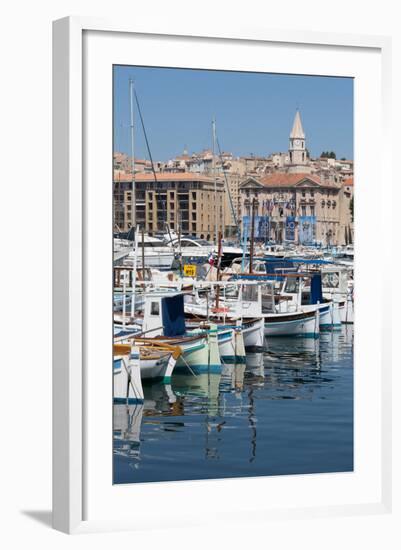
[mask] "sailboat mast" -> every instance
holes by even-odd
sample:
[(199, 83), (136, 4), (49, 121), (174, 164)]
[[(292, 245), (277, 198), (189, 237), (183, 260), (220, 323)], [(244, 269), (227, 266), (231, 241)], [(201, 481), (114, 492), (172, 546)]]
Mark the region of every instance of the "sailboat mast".
[(215, 120), (213, 117), (212, 124), (212, 167), (214, 178), (214, 195), (215, 202), (214, 200), (215, 206), (214, 204), (215, 212), (215, 245), (218, 246), (218, 219), (217, 186), (216, 172), (215, 155), (215, 151), (216, 133)]
[(251, 225), (251, 233), (250, 248), (249, 269), (249, 274), (252, 274), (253, 270), (253, 266), (254, 244), (254, 232), (255, 212), (256, 200), (254, 197), (252, 200)]
[(132, 182), (132, 197), (131, 202), (132, 206), (131, 223), (131, 227), (136, 228), (136, 194), (135, 171), (135, 147), (134, 124), (134, 82), (131, 78), (129, 81), (130, 95), (130, 119), (131, 141), (131, 160)]

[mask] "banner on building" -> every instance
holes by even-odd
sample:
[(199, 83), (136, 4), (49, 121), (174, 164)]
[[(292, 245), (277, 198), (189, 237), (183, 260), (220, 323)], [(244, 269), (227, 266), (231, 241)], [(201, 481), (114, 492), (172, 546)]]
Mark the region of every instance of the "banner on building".
[(299, 216), (299, 224), (298, 228), (299, 238), (299, 243), (307, 245), (310, 244), (314, 244), (316, 237), (316, 216)]
[[(254, 238), (265, 241), (269, 239), (269, 216), (254, 216)], [(242, 220), (243, 226), (243, 235), (246, 233), (248, 239), (250, 239), (252, 231), (251, 226), (251, 216), (243, 216)]]
[(295, 216), (288, 216), (286, 217), (285, 236), (285, 240), (290, 241), (294, 241), (295, 239)]

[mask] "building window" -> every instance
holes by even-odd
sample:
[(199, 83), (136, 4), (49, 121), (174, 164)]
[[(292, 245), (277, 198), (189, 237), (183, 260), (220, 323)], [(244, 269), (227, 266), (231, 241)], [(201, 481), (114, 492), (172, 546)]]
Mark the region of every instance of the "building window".
[(310, 206), (310, 214), (311, 216), (315, 216), (315, 208), (314, 206)]
[(302, 197), (305, 197), (306, 196), (306, 192), (304, 191), (302, 191)]

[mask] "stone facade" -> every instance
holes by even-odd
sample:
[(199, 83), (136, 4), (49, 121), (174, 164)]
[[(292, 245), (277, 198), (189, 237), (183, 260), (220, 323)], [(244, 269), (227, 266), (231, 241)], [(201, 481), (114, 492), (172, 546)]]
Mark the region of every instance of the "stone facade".
[[(183, 234), (214, 239), (217, 214), (217, 227), (227, 238), (238, 235), (238, 227), (235, 223), (233, 212), (242, 230), (241, 219), (251, 215), (252, 198), (258, 201), (257, 214), (269, 219), (269, 239), (281, 242), (285, 239), (285, 227), (289, 217), (295, 218), (295, 235), (297, 243), (307, 223), (306, 218), (313, 218), (314, 242), (325, 244), (346, 244), (353, 239), (353, 222), (350, 208), (353, 195), (353, 160), (326, 158), (311, 158), (308, 152), (306, 135), (302, 124), (300, 112), (297, 110), (289, 137), (288, 152), (276, 152), (266, 156), (250, 156), (235, 157), (228, 151), (214, 157), (210, 148), (190, 155), (185, 148), (182, 154), (165, 162), (156, 162), (153, 167), (157, 174), (156, 183), (150, 161), (136, 159), (135, 166), (137, 223), (143, 225), (150, 234), (164, 230), (167, 221), (175, 232), (180, 224)], [(116, 228), (127, 231), (134, 221), (131, 186), (130, 157), (121, 153), (114, 153), (114, 208)], [(214, 174), (217, 180), (215, 195)], [(228, 186), (230, 193), (225, 192)]]
[[(179, 225), (183, 234), (213, 240), (215, 236), (216, 223), (217, 221), (217, 231), (223, 231), (224, 217), (224, 183), (220, 179), (216, 181), (216, 191), (214, 179), (199, 174), (183, 173), (157, 173), (156, 182), (153, 174), (139, 173), (135, 175), (136, 199), (136, 223), (151, 235), (167, 232), (167, 222), (171, 230), (178, 232)], [(127, 231), (133, 225), (133, 199), (131, 183), (132, 177), (127, 173), (126, 178), (128, 185), (124, 190), (124, 219), (119, 225), (121, 230)], [(122, 183), (120, 174), (120, 179), (115, 180), (115, 213), (121, 211), (116, 208), (117, 191)], [(118, 196), (121, 197), (121, 191)]]
[(303, 128), (299, 111), (297, 111), (289, 138), (289, 147), (288, 156), (277, 152), (271, 156), (265, 170), (244, 179), (239, 187), (241, 217), (249, 223), (252, 212), (252, 204), (254, 204), (254, 215), (262, 220), (264, 234), (259, 236), (260, 240), (279, 242), (289, 240), (298, 243), (318, 243), (324, 246), (348, 244), (353, 241), (353, 221), (351, 211), (351, 203), (353, 195), (353, 162), (345, 160), (338, 161), (334, 158), (321, 158), (313, 160), (308, 155), (306, 145), (306, 136)]
[(294, 236), (294, 243), (301, 243), (301, 223), (313, 223), (313, 242), (329, 245), (346, 244), (345, 230), (349, 231), (352, 226), (349, 205), (352, 196), (351, 185), (345, 187), (341, 184), (330, 185), (322, 182), (317, 175), (297, 173), (278, 173), (259, 178), (248, 178), (240, 185), (241, 199), (241, 210), (243, 215), (249, 218), (252, 214), (252, 203), (255, 198), (254, 216), (265, 217), (268, 221), (266, 228), (266, 234), (261, 236), (261, 240), (269, 240), (281, 243), (286, 240), (286, 230), (287, 218), (294, 218), (295, 227)]

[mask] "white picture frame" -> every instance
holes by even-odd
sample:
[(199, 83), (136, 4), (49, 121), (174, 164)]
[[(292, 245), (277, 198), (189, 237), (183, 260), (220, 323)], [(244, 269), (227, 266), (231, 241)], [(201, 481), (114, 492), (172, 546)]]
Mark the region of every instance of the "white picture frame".
[[(107, 517), (106, 509), (88, 518), (88, 503), (95, 478), (103, 485), (98, 472), (85, 457), (91, 444), (87, 437), (91, 429), (90, 406), (86, 401), (88, 390), (87, 360), (92, 340), (88, 322), (91, 312), (86, 296), (89, 292), (85, 273), (89, 266), (87, 234), (94, 219), (93, 211), (88, 217), (88, 201), (85, 183), (88, 173), (85, 156), (91, 154), (84, 139), (86, 99), (84, 87), (88, 82), (83, 60), (95, 54), (94, 48), (102, 49), (95, 39), (88, 49), (84, 34), (103, 39), (107, 35), (109, 40), (141, 39), (154, 41), (171, 39), (178, 40), (189, 48), (201, 44), (203, 48), (220, 46), (236, 48), (256, 46), (262, 48), (266, 45), (301, 49), (306, 56), (322, 47), (350, 56), (362, 52), (373, 52), (380, 67), (380, 80), (374, 83), (381, 88), (375, 106), (380, 135), (374, 135), (375, 145), (379, 143), (382, 153), (375, 172), (387, 194), (391, 193), (389, 168), (383, 160), (385, 150), (389, 148), (391, 42), (389, 38), (381, 37), (302, 32), (289, 32), (259, 29), (187, 29), (144, 24), (79, 17), (70, 17), (54, 22), (53, 47), (53, 315), (53, 528), (69, 533), (105, 530), (147, 528), (145, 517)], [(328, 501), (318, 505), (318, 500), (303, 503), (301, 496), (290, 508), (285, 502), (264, 508), (260, 502), (240, 513), (245, 520), (252, 510), (257, 510), (256, 518), (298, 517), (307, 518), (317, 515), (345, 515), (389, 512), (391, 508), (391, 383), (390, 331), (384, 322), (377, 326), (381, 333), (376, 358), (378, 383), (368, 389), (377, 393), (375, 404), (380, 422), (372, 430), (375, 443), (381, 446), (374, 466), (377, 484), (371, 494), (379, 495), (373, 498), (368, 492), (359, 500), (353, 493), (349, 499)], [(130, 490), (144, 498), (166, 497), (166, 489), (171, 488), (171, 499), (179, 498), (187, 488), (198, 492), (202, 502), (202, 487), (207, 487), (207, 493), (224, 490), (230, 498), (239, 491), (252, 491), (256, 480), (216, 481), (210, 482), (184, 482), (169, 484), (123, 488), (125, 499)], [(365, 211), (372, 207), (372, 189), (367, 172), (358, 169), (368, 182), (366, 197), (359, 196)], [(188, 525), (205, 521), (195, 510), (182, 516), (180, 522)], [(362, 234), (370, 230), (361, 208), (359, 228)], [(312, 475), (305, 481), (312, 493), (320, 491)], [(162, 54), (156, 50), (146, 54), (145, 65)], [(376, 215), (383, 230), (385, 214), (383, 207)], [(231, 512), (222, 516), (236, 522), (235, 501)], [(275, 478), (269, 483), (278, 485), (288, 484), (288, 475), (286, 480)], [(378, 289), (390, 284), (383, 273)], [(107, 493), (98, 493), (95, 498), (108, 500)], [(363, 150), (359, 158), (357, 149), (357, 161), (363, 165)], [(111, 438), (109, 427), (106, 422), (104, 429)], [(101, 207), (107, 211), (106, 196)], [(108, 401), (103, 406), (111, 408)], [(106, 483), (111, 483), (111, 474)], [(111, 247), (106, 253), (111, 255)]]

